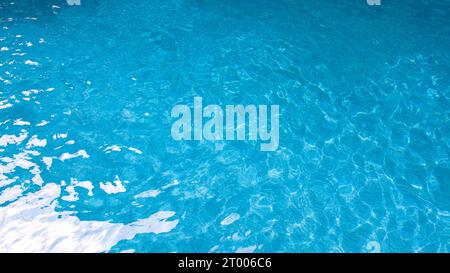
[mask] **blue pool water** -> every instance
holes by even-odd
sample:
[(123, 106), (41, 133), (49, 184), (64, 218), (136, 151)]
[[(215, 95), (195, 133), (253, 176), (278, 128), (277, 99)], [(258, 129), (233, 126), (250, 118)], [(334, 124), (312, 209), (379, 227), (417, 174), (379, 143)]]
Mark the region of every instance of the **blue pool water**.
[[(79, 7), (59, 0), (25, 1), (7, 0), (0, 3), (0, 251), (181, 252), (449, 252), (450, 244), (450, 0), (382, 1), (381, 6), (369, 6), (365, 0), (279, 0), (163, 0), (82, 0)], [(220, 143), (173, 140), (170, 133), (172, 122), (169, 111), (177, 104), (192, 104), (194, 96), (202, 96), (204, 104), (280, 104), (280, 145), (276, 152), (261, 152), (257, 142), (224, 141)]]

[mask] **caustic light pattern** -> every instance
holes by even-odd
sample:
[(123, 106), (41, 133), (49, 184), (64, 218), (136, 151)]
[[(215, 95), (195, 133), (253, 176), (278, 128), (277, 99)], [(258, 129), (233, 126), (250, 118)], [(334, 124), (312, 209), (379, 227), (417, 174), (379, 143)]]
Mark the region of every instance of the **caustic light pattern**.
[[(258, 1), (192, 0), (92, 0), (72, 1), (52, 0), (30, 1), (0, 1), (0, 251), (66, 252), (450, 252), (450, 0), (388, 1), (370, 5), (366, 0), (339, 1), (309, 0)], [(173, 139), (171, 109), (177, 105), (187, 105), (191, 110), (194, 97), (201, 97), (205, 105), (279, 105), (279, 139), (275, 151), (261, 152), (261, 139), (240, 141), (178, 141)]]

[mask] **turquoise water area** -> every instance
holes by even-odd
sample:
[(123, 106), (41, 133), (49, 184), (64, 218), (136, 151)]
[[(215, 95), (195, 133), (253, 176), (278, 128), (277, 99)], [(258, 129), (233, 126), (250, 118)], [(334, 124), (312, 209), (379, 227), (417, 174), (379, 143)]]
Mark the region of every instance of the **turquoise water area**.
[[(0, 251), (123, 252), (450, 252), (450, 0), (382, 1), (380, 6), (370, 6), (363, 0), (330, 1), (320, 0), (163, 0), (81, 0), (81, 5), (71, 5), (59, 0), (0, 0)], [(261, 152), (258, 141), (226, 141), (215, 143), (207, 141), (176, 141), (172, 139), (170, 110), (177, 104), (191, 104), (195, 96), (203, 97), (203, 104), (276, 104), (280, 106), (280, 144), (276, 152)]]

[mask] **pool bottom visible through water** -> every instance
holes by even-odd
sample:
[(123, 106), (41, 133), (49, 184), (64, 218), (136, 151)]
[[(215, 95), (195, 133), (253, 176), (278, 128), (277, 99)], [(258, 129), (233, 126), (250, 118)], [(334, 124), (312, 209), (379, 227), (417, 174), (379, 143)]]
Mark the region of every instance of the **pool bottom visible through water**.
[[(0, 1), (0, 252), (448, 252), (450, 236), (450, 102), (450, 1), (381, 1), (381, 6), (370, 5), (364, 0), (341, 1), (303, 0), (263, 1), (186, 0), (152, 1), (82, 0), (80, 5), (70, 5), (62, 0), (20, 1)], [(194, 112), (194, 98), (202, 98), (203, 107), (216, 105), (225, 112), (227, 105), (279, 106), (279, 143), (274, 151), (261, 151), (262, 140), (215, 140), (175, 140), (171, 131), (175, 121), (170, 112), (178, 105), (184, 105)]]

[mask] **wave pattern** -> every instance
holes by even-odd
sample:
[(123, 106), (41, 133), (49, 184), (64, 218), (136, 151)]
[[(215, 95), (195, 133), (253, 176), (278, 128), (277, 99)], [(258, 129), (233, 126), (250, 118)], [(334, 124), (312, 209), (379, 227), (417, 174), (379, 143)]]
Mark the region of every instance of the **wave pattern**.
[[(450, 1), (421, 1), (415, 5), (384, 0), (379, 7), (369, 6), (363, 1), (220, 1), (181, 0), (161, 1), (81, 1), (81, 5), (67, 5), (66, 1), (0, 1), (0, 239), (0, 251), (63, 252), (193, 252), (197, 251), (226, 252), (448, 252), (450, 237), (450, 111)], [(175, 142), (170, 135), (170, 109), (178, 103), (191, 103), (194, 96), (202, 96), (205, 104), (280, 104), (280, 148), (274, 153), (260, 153), (258, 143)]]

